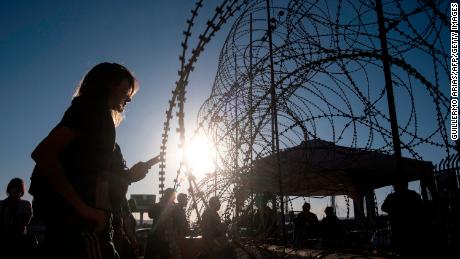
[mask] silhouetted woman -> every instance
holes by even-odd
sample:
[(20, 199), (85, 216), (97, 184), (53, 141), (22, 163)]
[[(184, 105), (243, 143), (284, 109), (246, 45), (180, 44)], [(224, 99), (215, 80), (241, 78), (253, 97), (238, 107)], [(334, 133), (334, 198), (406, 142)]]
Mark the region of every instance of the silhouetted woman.
[(0, 202), (0, 258), (25, 258), (27, 254), (32, 248), (26, 235), (27, 227), (32, 214), (31, 204), (27, 201), (21, 199), (25, 192), (25, 188), (23, 180), (19, 178), (13, 178), (7, 186), (6, 192), (8, 197), (4, 200)]
[(115, 146), (115, 128), (121, 121), (123, 110), (138, 89), (136, 81), (130, 71), (123, 66), (115, 63), (101, 63), (92, 68), (85, 76), (71, 104), (58, 124), (31, 154), (36, 163), (32, 176), (30, 192), (34, 197), (34, 209), (46, 223), (45, 250), (46, 258), (119, 258), (112, 243), (110, 186), (115, 177), (119, 181), (124, 181), (128, 184), (144, 178), (150, 167), (159, 161), (157, 157), (147, 162), (139, 162), (125, 172), (110, 172), (110, 165)]

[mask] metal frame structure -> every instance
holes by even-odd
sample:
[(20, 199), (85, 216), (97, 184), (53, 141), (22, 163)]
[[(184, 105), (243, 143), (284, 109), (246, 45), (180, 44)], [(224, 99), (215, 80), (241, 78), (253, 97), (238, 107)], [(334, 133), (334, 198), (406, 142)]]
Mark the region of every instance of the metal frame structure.
[[(165, 159), (171, 122), (175, 109), (181, 148), (185, 145), (184, 107), (188, 78), (205, 46), (231, 17), (238, 14), (222, 47), (216, 78), (210, 95), (199, 110), (197, 126), (192, 135), (202, 132), (214, 139), (217, 150), (216, 172), (195, 183), (191, 170), (184, 161), (180, 163), (174, 186), (181, 185), (181, 175), (188, 175), (193, 194), (193, 209), (198, 215), (205, 206), (207, 198), (218, 195), (226, 206), (225, 216), (238, 218), (240, 211), (254, 207), (254, 194), (238, 198), (238, 187), (243, 175), (251, 173), (253, 162), (269, 155), (277, 155), (282, 150), (312, 139), (322, 139), (343, 146), (395, 155), (395, 164), (399, 164), (402, 156), (418, 159), (437, 160), (429, 156), (435, 151), (441, 158), (455, 153), (455, 143), (449, 140), (447, 129), (450, 104), (448, 95), (443, 87), (450, 79), (448, 44), (444, 43), (449, 36), (448, 25), (449, 1), (353, 0), (292, 0), (288, 1), (264, 0), (224, 0), (216, 9), (213, 17), (208, 20), (195, 48), (190, 51), (188, 45), (196, 18), (204, 1), (199, 0), (192, 11), (184, 35), (178, 80), (175, 86), (167, 109), (161, 148), (160, 181), (160, 195), (163, 191), (165, 178)], [(272, 206), (280, 208), (284, 219), (284, 195), (281, 187)]]

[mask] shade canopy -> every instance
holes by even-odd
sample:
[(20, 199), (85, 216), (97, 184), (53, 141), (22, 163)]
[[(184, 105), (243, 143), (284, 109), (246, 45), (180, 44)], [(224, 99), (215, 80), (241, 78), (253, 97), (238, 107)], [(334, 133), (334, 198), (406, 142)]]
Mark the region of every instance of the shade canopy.
[[(332, 143), (320, 140), (309, 140), (295, 147), (280, 151), (280, 160), (283, 194), (293, 196), (319, 196), (360, 194), (366, 191), (394, 184), (396, 177), (395, 156), (377, 152), (339, 146)], [(279, 188), (276, 155), (271, 155), (255, 161), (252, 173), (248, 174), (244, 182), (244, 187), (247, 191), (251, 190), (256, 193), (268, 193), (279, 194)], [(407, 175), (408, 181), (418, 180), (431, 175), (434, 167), (431, 162), (422, 161), (408, 158), (402, 158), (403, 170)]]

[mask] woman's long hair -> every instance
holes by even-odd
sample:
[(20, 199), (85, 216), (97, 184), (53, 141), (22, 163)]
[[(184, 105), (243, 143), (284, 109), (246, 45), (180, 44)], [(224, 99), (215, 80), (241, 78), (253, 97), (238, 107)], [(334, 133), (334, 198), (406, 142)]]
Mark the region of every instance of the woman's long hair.
[[(121, 64), (104, 62), (93, 67), (85, 76), (81, 82), (74, 95), (74, 97), (79, 97), (105, 103), (108, 99), (114, 86), (119, 85), (123, 80), (127, 80), (131, 88), (130, 98), (137, 92), (138, 88), (137, 81), (131, 72)], [(111, 109), (112, 116), (115, 126), (118, 126), (121, 122), (123, 118), (122, 113)]]
[(16, 188), (20, 191), (19, 197), (21, 197), (24, 195), (25, 191), (25, 185), (23, 180), (19, 178), (15, 178), (11, 179), (7, 186), (6, 193), (9, 197), (10, 191), (11, 189)]

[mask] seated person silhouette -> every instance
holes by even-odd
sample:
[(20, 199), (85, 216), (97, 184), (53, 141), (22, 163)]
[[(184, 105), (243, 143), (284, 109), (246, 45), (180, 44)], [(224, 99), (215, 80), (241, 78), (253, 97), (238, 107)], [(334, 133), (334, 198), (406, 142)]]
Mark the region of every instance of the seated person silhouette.
[(333, 207), (326, 207), (324, 211), (326, 215), (321, 221), (320, 226), (320, 233), (324, 240), (326, 245), (336, 245), (339, 240), (340, 240), (341, 232), (342, 232), (341, 227), (340, 221), (336, 215)]
[(296, 240), (303, 240), (314, 237), (316, 236), (318, 224), (318, 219), (316, 215), (314, 213), (310, 212), (310, 208), (311, 208), (309, 203), (305, 202), (302, 207), (303, 211), (298, 214), (294, 221), (295, 227), (294, 231)]
[(256, 201), (257, 210), (254, 215), (253, 224), (255, 230), (255, 234), (260, 238), (264, 238), (272, 236), (276, 230), (276, 219), (273, 211), (267, 204), (267, 199), (264, 197), (258, 197)]

